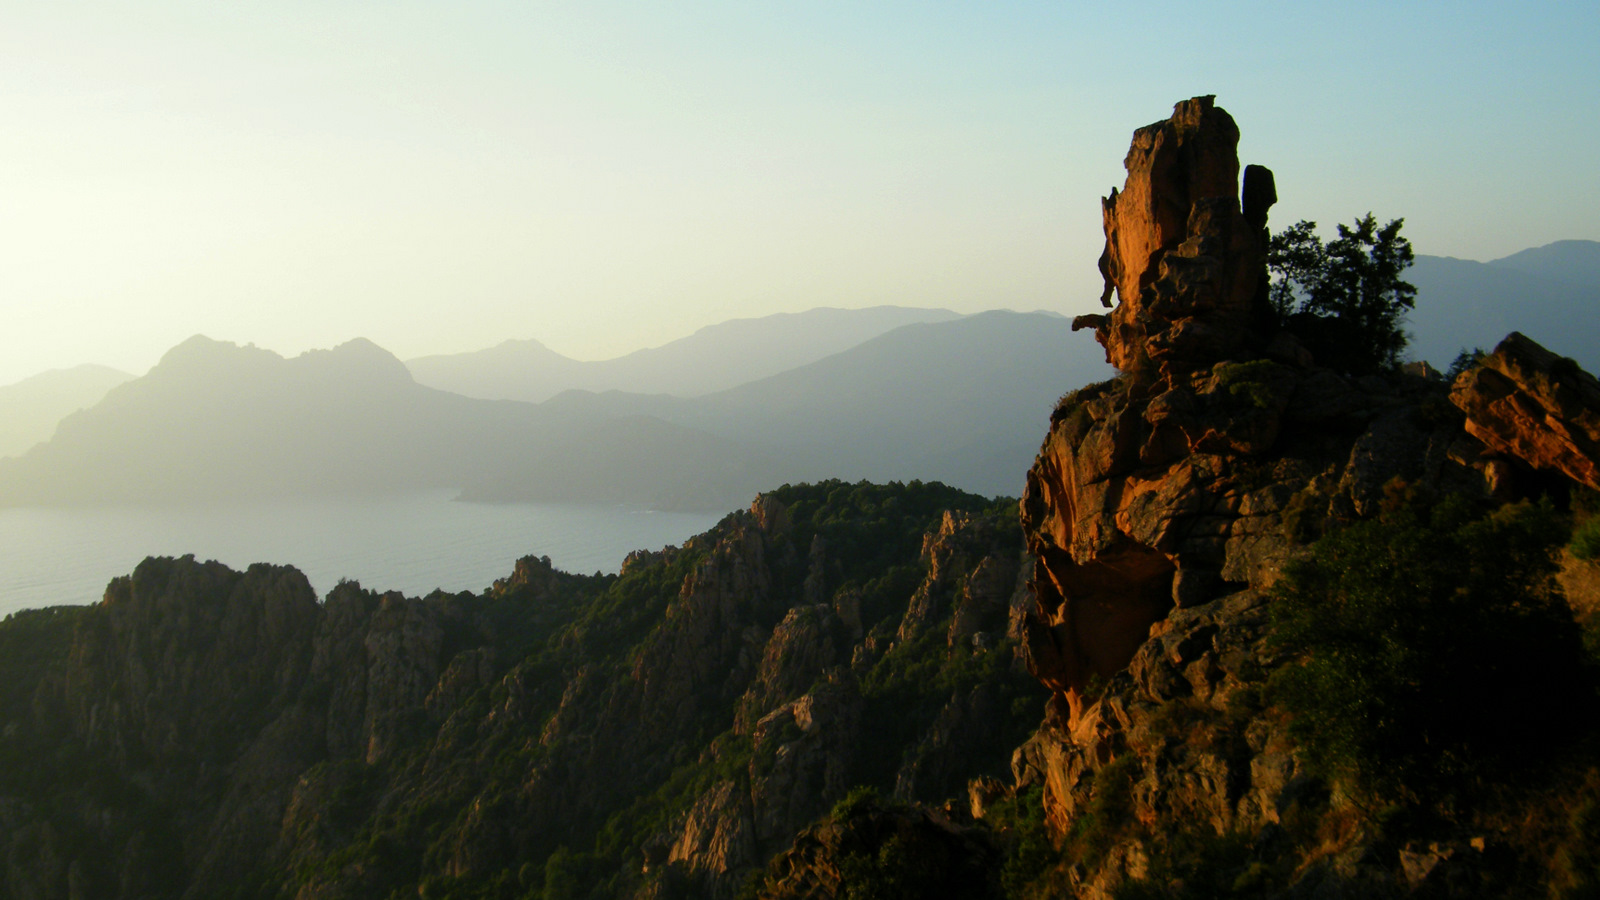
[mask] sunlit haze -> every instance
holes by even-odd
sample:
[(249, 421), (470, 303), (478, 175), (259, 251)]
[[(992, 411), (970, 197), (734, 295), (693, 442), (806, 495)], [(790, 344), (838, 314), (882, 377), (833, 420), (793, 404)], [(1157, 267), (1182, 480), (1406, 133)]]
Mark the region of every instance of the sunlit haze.
[(534, 338), (574, 358), (601, 359), (675, 339), (716, 321), (824, 306), (898, 305), (1084, 312), (1096, 304), (1101, 195), (1123, 179), (1120, 162), (1133, 128), (1169, 116), (1174, 101), (1211, 92), (1241, 125), (1240, 159), (1273, 167), (1281, 198), (1273, 222), (1403, 216), (1417, 252), (1487, 260), (1560, 239), (1600, 239), (1600, 7), (1593, 3), (1323, 4), (676, 4), (348, 3), (148, 4), (7, 4), (0, 14), (0, 304), (0, 385), (52, 368), (94, 361), (138, 374), (192, 333), (292, 353), (364, 336), (403, 357), (478, 349), (511, 338)]

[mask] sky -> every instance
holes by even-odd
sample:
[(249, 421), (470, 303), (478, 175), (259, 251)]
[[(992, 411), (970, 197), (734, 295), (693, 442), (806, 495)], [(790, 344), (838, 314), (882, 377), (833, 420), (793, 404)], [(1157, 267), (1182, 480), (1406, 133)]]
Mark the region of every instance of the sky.
[(1120, 183), (1130, 134), (1190, 96), (1213, 93), (1241, 126), (1240, 160), (1273, 168), (1280, 198), (1272, 224), (1400, 217), (1418, 253), (1487, 260), (1560, 239), (1600, 239), (1600, 3), (1213, 3), (591, 2), (39, 3), (3, 0), (0, 28), (0, 385), (44, 370), (94, 362), (142, 374), (169, 348), (195, 332), (292, 355), (365, 336), (405, 358), (532, 338), (576, 359), (600, 359), (667, 342), (719, 321), (828, 306), (892, 305), (1085, 312), (1098, 306), (1099, 198)]

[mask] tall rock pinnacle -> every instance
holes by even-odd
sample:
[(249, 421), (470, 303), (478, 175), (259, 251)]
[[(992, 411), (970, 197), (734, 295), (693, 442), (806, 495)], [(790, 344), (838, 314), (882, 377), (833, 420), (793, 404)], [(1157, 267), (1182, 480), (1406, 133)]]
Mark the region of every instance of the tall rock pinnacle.
[(1102, 202), (1106, 245), (1099, 264), (1106, 286), (1101, 302), (1110, 307), (1113, 292), (1120, 300), (1109, 315), (1079, 317), (1074, 327), (1093, 327), (1110, 363), (1125, 372), (1164, 377), (1238, 355), (1240, 350), (1261, 340), (1260, 324), (1266, 315), (1266, 212), (1276, 198), (1271, 170), (1256, 166), (1246, 167), (1242, 205), (1239, 194), (1238, 129), (1228, 114), (1207, 95), (1178, 103), (1171, 118), (1137, 130), (1124, 164), (1129, 176), (1121, 191), (1114, 189)]

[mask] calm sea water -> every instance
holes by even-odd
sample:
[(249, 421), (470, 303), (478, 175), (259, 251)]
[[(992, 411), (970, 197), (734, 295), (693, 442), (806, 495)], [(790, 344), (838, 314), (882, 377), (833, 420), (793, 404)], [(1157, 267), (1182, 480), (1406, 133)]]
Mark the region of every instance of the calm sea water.
[(650, 512), (617, 507), (540, 504), (482, 504), (454, 502), (447, 491), (397, 497), (264, 501), (230, 505), (136, 506), (83, 509), (0, 509), (0, 617), (22, 608), (98, 602), (110, 578), (129, 573), (145, 556), (190, 554), (241, 569), (256, 561), (295, 565), (322, 596), (342, 578), (358, 579), (365, 587), (422, 596), (436, 588), (478, 591), (509, 574), (518, 556), (547, 555), (558, 568), (573, 572), (616, 572), (628, 552), (676, 544), (715, 525), (721, 515)]

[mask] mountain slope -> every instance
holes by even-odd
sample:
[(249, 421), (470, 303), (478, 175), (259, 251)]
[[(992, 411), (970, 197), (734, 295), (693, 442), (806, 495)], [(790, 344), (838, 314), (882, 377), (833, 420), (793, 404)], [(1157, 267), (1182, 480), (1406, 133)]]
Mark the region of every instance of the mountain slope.
[[(1600, 369), (1600, 286), (1562, 281), (1518, 269), (1522, 264), (1532, 268), (1544, 247), (1489, 264), (1446, 257), (1418, 256), (1415, 265), (1404, 276), (1418, 288), (1415, 307), (1405, 325), (1413, 337), (1408, 353), (1412, 358), (1425, 359), (1443, 370), (1461, 350), (1475, 347), (1490, 348), (1512, 330), (1520, 331), (1557, 353), (1571, 357), (1588, 370)], [(1577, 266), (1538, 265), (1540, 272), (1582, 274)], [(1587, 245), (1593, 242), (1562, 242)]]
[(474, 353), (421, 357), (406, 362), (419, 383), (473, 397), (541, 402), (566, 390), (660, 393), (689, 397), (726, 389), (835, 354), (905, 324), (954, 320), (958, 314), (945, 310), (882, 306), (865, 309), (818, 308), (799, 313), (733, 320), (706, 327), (683, 339), (609, 360), (588, 363), (569, 359), (532, 340), (511, 341)]
[(1111, 377), (1112, 373), (1087, 335), (1072, 335), (1070, 320), (1048, 314), (993, 311), (950, 322), (906, 326), (827, 359), (658, 413), (662, 417), (709, 432), (782, 449), (802, 478), (837, 477), (877, 480), (938, 479), (982, 493), (1015, 495), (1021, 488), (1019, 476), (1045, 433), (1037, 411), (1049, 408), (1063, 384), (1077, 386)]
[(489, 592), (411, 599), (342, 583), (321, 604), (295, 569), (258, 565), (243, 573), (191, 559), (148, 559), (93, 607), (27, 612), (0, 623), (0, 882), (7, 897), (197, 898), (544, 897), (731, 897), (756, 867), (859, 783), (904, 800), (938, 800), (963, 790), (970, 774), (999, 775), (1037, 714), (1043, 691), (1022, 673), (1009, 632), (1024, 566), (1014, 509), (938, 485), (866, 486), (832, 483), (774, 491), (681, 547), (630, 557), (620, 576), (569, 576), (530, 556)]
[(1563, 240), (1539, 247), (1529, 249), (1489, 262), (1491, 266), (1518, 271), (1545, 279), (1574, 285), (1600, 289), (1600, 242), (1585, 240)]
[(16, 456), (38, 443), (49, 439), (62, 418), (75, 411), (95, 404), (112, 388), (135, 377), (127, 373), (99, 365), (83, 365), (72, 368), (48, 371), (0, 388), (0, 457)]
[[(985, 495), (1016, 495), (1021, 489), (1019, 477), (1046, 431), (1038, 411), (1049, 408), (1063, 384), (1078, 386), (1112, 374), (1087, 336), (1072, 336), (1069, 320), (1048, 314), (995, 311), (946, 322), (907, 325), (822, 360), (726, 391), (687, 400), (659, 395), (566, 393), (545, 406), (619, 416), (649, 416), (750, 449), (751, 463), (740, 470), (719, 473), (698, 460), (673, 477), (723, 482), (727, 489), (832, 478), (881, 481), (937, 480)], [(496, 473), (470, 486), (466, 496), (477, 499), (568, 499), (540, 461), (531, 459), (506, 473)], [(582, 461), (564, 460), (559, 467), (582, 466)]]

